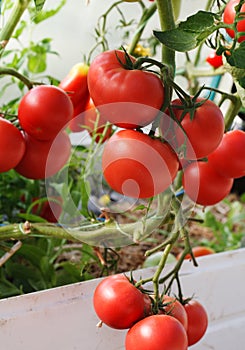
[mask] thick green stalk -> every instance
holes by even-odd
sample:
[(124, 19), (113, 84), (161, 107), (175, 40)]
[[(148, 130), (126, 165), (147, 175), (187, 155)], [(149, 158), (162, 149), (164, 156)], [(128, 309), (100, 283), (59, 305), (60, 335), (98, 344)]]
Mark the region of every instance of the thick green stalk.
[[(175, 23), (173, 10), (172, 1), (168, 0), (156, 0), (156, 1), (159, 17), (161, 29), (163, 31), (171, 30), (171, 29), (175, 28)], [(162, 62), (168, 66), (171, 74), (172, 78), (174, 78), (175, 72), (175, 51), (170, 49), (164, 45), (162, 45)]]
[(24, 12), (29, 4), (31, 0), (16, 0), (14, 4), (12, 11), (7, 21), (2, 29), (1, 28), (0, 35), (0, 52), (3, 50), (9, 41), (12, 35)]

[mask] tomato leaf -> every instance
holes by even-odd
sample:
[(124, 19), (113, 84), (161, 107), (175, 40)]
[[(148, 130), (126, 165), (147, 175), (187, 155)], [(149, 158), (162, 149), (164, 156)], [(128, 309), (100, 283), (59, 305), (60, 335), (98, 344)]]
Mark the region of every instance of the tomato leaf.
[(35, 24), (37, 24), (53, 16), (59, 12), (62, 7), (66, 4), (66, 0), (61, 0), (59, 4), (56, 8), (49, 10), (44, 11), (40, 11), (42, 8), (45, 2), (45, 0), (35, 0), (36, 6), (36, 11), (38, 11), (34, 13), (31, 8), (29, 11), (30, 11), (32, 15), (32, 19)]
[(245, 69), (245, 59), (244, 61), (245, 53), (245, 42), (243, 42), (239, 45), (240, 46), (233, 51), (232, 51), (230, 56), (227, 55), (227, 61), (231, 66), (235, 66), (238, 68)]
[(35, 7), (37, 11), (41, 11), (45, 3), (45, 0), (34, 0), (35, 4)]
[(160, 42), (171, 49), (181, 52), (185, 52), (191, 50), (195, 48), (217, 29), (215, 22), (215, 18), (216, 20), (218, 16), (211, 12), (199, 11), (197, 13), (187, 18), (187, 20), (179, 23), (178, 27), (171, 30), (163, 31), (154, 31), (154, 34)]

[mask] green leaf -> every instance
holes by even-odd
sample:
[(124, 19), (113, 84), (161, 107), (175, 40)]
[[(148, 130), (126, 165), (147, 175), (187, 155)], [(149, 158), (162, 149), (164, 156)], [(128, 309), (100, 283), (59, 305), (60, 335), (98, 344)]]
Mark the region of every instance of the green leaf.
[(36, 11), (41, 11), (45, 3), (45, 0), (34, 0), (35, 4)]
[[(42, 5), (41, 10), (43, 6), (45, 1), (46, 0), (35, 0), (35, 2), (39, 2), (40, 4), (38, 8), (36, 7), (37, 11), (39, 11), (38, 13), (33, 13), (32, 19), (35, 24), (37, 24), (57, 14), (66, 3), (66, 0), (61, 0), (60, 4), (55, 8), (50, 10), (45, 11), (41, 11), (39, 9), (41, 5)], [(41, 4), (42, 2), (43, 4)]]
[(185, 52), (194, 49), (204, 41), (206, 40), (208, 36), (212, 34), (217, 28), (215, 22), (217, 15), (211, 12), (199, 11), (197, 13), (189, 17), (188, 17), (186, 21), (180, 23), (178, 27), (174, 29), (162, 32), (160, 31), (154, 31), (154, 34), (161, 43), (173, 50), (181, 52)]
[[(233, 51), (232, 51), (230, 56), (227, 55), (227, 62), (232, 66), (234, 66), (241, 69), (245, 69), (245, 58), (244, 60), (245, 54), (245, 42), (243, 42), (239, 45), (240, 46)], [(245, 76), (245, 73), (244, 74)]]

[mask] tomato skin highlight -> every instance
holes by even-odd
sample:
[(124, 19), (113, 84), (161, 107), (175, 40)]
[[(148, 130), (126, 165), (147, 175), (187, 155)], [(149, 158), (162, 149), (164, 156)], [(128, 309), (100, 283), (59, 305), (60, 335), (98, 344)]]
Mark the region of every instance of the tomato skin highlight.
[(71, 150), (71, 143), (68, 134), (64, 131), (60, 132), (55, 139), (50, 141), (41, 141), (34, 138), (27, 134), (25, 134), (25, 138), (26, 148), (24, 155), (21, 160), (15, 168), (18, 173), (27, 178), (34, 179), (44, 179), (48, 177), (52, 176), (58, 172), (65, 165), (68, 160), (70, 156)]
[(241, 130), (232, 130), (225, 133), (221, 142), (217, 149), (208, 156), (208, 160), (212, 167), (216, 169), (217, 172), (223, 176), (230, 178), (237, 178), (245, 176), (245, 132)]
[[(226, 4), (225, 9), (223, 15), (223, 19), (224, 23), (229, 24), (233, 24), (234, 22), (236, 13), (235, 8), (239, 3), (239, 0), (231, 0)], [(245, 30), (245, 18), (238, 22), (237, 27), (238, 32), (244, 32)], [(226, 31), (231, 38), (235, 38), (235, 34), (234, 30), (228, 28), (224, 28), (226, 29)], [(245, 40), (245, 36), (241, 36), (238, 38), (238, 42), (241, 42)], [(241, 8), (240, 12), (245, 12), (245, 4), (243, 4)]]
[[(222, 139), (225, 127), (223, 114), (218, 106), (210, 100), (205, 100), (202, 98), (198, 98), (197, 102), (203, 102), (203, 104), (196, 108), (193, 119), (191, 120), (190, 114), (186, 113), (181, 122), (181, 124), (184, 130), (176, 123), (174, 125), (178, 147), (185, 145), (186, 149), (185, 159), (197, 160), (207, 156), (217, 148)], [(183, 110), (178, 109), (173, 107), (173, 111), (177, 119), (180, 121)], [(172, 105), (182, 106), (182, 103), (180, 99), (175, 99), (172, 103)]]
[(116, 191), (127, 196), (135, 198), (148, 198), (162, 192), (168, 188), (177, 174), (178, 168), (178, 160), (176, 155), (167, 143), (164, 143), (157, 139), (153, 139), (147, 135), (137, 131), (131, 130), (121, 130), (112, 136), (105, 145), (102, 156), (102, 167), (104, 176), (109, 185)]
[(49, 140), (54, 139), (59, 132), (66, 127), (68, 122), (71, 120), (73, 113), (73, 106), (70, 99), (62, 89), (51, 85), (41, 85), (33, 88), (24, 95), (20, 102), (18, 110), (18, 118), (21, 126), (26, 133), (39, 140)]
[(187, 345), (188, 341), (186, 332), (183, 326), (178, 320), (171, 316), (165, 315), (153, 315), (143, 319), (135, 324), (127, 333), (125, 341), (125, 349), (128, 350), (169, 350), (187, 350)]
[(126, 329), (131, 327), (136, 322), (145, 317), (148, 306), (146, 308), (144, 294), (132, 284), (130, 282), (126, 276), (122, 275), (113, 275), (103, 279), (97, 286), (94, 292), (93, 299), (94, 310), (101, 321), (111, 328), (120, 329)]
[[(154, 73), (136, 69), (127, 69), (121, 64), (126, 64), (125, 53), (119, 50), (110, 50), (99, 54), (92, 62), (88, 74), (88, 84), (90, 95), (95, 105), (101, 113), (104, 119), (115, 125), (124, 128), (128, 128), (132, 129), (145, 126), (151, 123), (155, 118), (164, 101), (164, 87), (159, 77)], [(137, 60), (133, 57), (129, 56), (133, 63)]]
[(188, 346), (194, 345), (196, 343), (203, 337), (207, 329), (208, 325), (208, 316), (206, 310), (202, 304), (196, 300), (192, 299), (184, 306), (187, 314), (188, 322), (187, 334), (188, 340)]
[(14, 168), (21, 160), (25, 152), (25, 141), (23, 136), (19, 129), (15, 126), (9, 121), (1, 117), (0, 118), (0, 173), (9, 171), (9, 170)]
[(204, 206), (213, 205), (219, 202), (225, 198), (229, 194), (233, 184), (233, 179), (225, 177), (221, 175), (207, 162), (201, 161), (193, 162), (184, 169), (182, 182), (184, 189), (186, 193), (192, 201), (196, 203)]

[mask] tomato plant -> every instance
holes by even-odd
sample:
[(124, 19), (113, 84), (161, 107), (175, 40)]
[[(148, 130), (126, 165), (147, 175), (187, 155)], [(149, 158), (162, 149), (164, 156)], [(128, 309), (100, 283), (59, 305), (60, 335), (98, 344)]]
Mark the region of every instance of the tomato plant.
[(20, 102), (18, 109), (18, 118), (21, 126), (25, 131), (25, 132), (39, 140), (49, 140), (54, 139), (59, 132), (66, 127), (68, 122), (71, 120), (73, 113), (73, 107), (70, 99), (66, 93), (60, 88), (50, 85), (41, 85), (33, 88), (24, 95)]
[(182, 324), (175, 318), (171, 316), (167, 315), (153, 315), (143, 319), (135, 324), (128, 332), (126, 336), (125, 345), (126, 350), (149, 350), (147, 349), (156, 350), (160, 349), (183, 350), (187, 350), (187, 337), (186, 332)]
[(189, 301), (189, 302), (185, 304), (185, 309), (187, 314), (188, 324), (187, 332), (188, 340), (188, 346), (190, 346), (198, 342), (204, 335), (207, 329), (208, 323), (208, 316), (206, 310), (202, 304), (196, 300), (193, 299)]
[(104, 177), (111, 187), (118, 192), (130, 197), (141, 198), (151, 197), (167, 189), (173, 181), (177, 173), (178, 167), (178, 161), (176, 155), (168, 144), (160, 141), (140, 132), (133, 130), (121, 130), (113, 135), (108, 141), (105, 146), (102, 157), (102, 166)]
[(19, 130), (9, 121), (0, 117), (0, 135), (1, 133), (0, 142), (0, 173), (8, 171), (16, 166), (21, 160), (24, 154), (25, 150), (25, 141), (23, 136)]
[(69, 158), (71, 153), (71, 143), (68, 134), (64, 131), (60, 132), (55, 139), (51, 141), (42, 141), (38, 140), (27, 134), (25, 134), (25, 139), (26, 149), (24, 154), (21, 160), (15, 168), (16, 171), (23, 176), (32, 179), (44, 179), (52, 176), (58, 172), (65, 165)]
[[(225, 24), (234, 24), (235, 22), (236, 12), (235, 7), (239, 4), (240, 0), (231, 0), (229, 1), (228, 1), (225, 7), (223, 18)], [(239, 35), (241, 33), (239, 32), (245, 32), (245, 21), (244, 16), (241, 15), (238, 22), (237, 21), (236, 29)], [(230, 37), (233, 38), (235, 37), (235, 31), (234, 29), (226, 28), (226, 30)], [(239, 42), (240, 42), (244, 41), (245, 37), (244, 35), (239, 36), (238, 41)], [(240, 12), (245, 12), (245, 5), (244, 3), (241, 7)]]
[[(12, 37), (19, 45), (21, 36), (28, 27), (27, 22), (18, 22), (29, 3), (34, 24), (56, 12), (43, 9), (44, 1), (36, 2), (27, 0), (9, 7), (11, 14), (9, 22), (2, 19), (3, 27), (0, 31), (1, 75), (7, 80), (0, 92), (4, 102), (1, 108), (0, 135), (2, 173), (0, 177), (1, 207), (0, 220), (6, 226), (0, 226), (0, 240), (8, 243), (27, 239), (29, 233), (34, 242), (39, 234), (43, 238), (47, 235), (59, 238), (53, 257), (44, 255), (51, 250), (51, 242), (39, 244), (46, 249), (25, 246), (20, 255), (31, 251), (30, 261), (36, 253), (40, 258), (41, 273), (34, 282), (27, 272), (12, 294), (33, 289), (36, 285), (51, 286), (60, 281), (75, 281), (88, 278), (109, 275), (98, 283), (93, 300), (94, 309), (103, 324), (116, 329), (129, 329), (126, 338), (126, 349), (184, 349), (200, 340), (207, 329), (207, 313), (199, 306), (199, 311), (195, 311), (193, 300), (183, 299), (181, 267), (185, 257), (203, 255), (205, 247), (192, 249), (189, 234), (189, 222), (196, 219), (196, 205), (211, 206), (221, 201), (230, 193), (234, 178), (245, 176), (244, 131), (233, 130), (235, 118), (244, 114), (244, 22), (244, 1), (208, 1), (205, 10), (190, 12), (186, 19), (178, 19), (181, 0), (132, 1), (112, 1), (97, 20), (93, 33), (94, 44), (88, 52), (82, 54), (82, 62), (72, 66), (67, 64), (68, 75), (59, 81), (45, 71), (47, 53), (51, 53), (51, 39), (44, 39), (36, 46), (30, 38), (29, 46), (19, 50), (4, 50)], [(149, 255), (154, 261), (153, 275), (136, 280), (132, 272), (130, 279), (123, 275), (112, 275), (118, 271), (120, 247), (130, 244), (136, 245), (146, 240), (155, 246), (145, 252), (146, 262)], [(78, 271), (62, 257), (62, 264), (57, 263), (56, 256), (66, 248), (60, 247), (65, 241), (68, 247), (71, 241), (78, 241), (88, 253)], [(172, 258), (174, 264), (165, 267), (180, 240), (185, 247), (179, 259)], [(14, 84), (20, 95), (5, 103), (5, 91)], [(55, 268), (62, 265), (72, 275), (71, 279), (62, 276), (56, 280)], [(6, 280), (6, 271), (0, 273), (0, 291), (12, 284), (14, 279)], [(73, 132), (88, 130), (91, 137), (89, 145)], [(224, 237), (232, 231), (232, 226), (221, 229), (221, 221), (216, 228)], [(84, 268), (91, 257), (99, 271), (93, 266), (92, 274)], [(225, 83), (220, 88), (220, 82), (228, 76), (232, 81), (232, 87)], [(56, 225), (62, 208), (62, 221), (68, 220), (67, 225)], [(160, 30), (151, 30), (149, 23), (159, 23)], [(50, 216), (50, 208), (57, 203), (57, 212)], [(49, 274), (48, 284), (42, 283), (44, 274)], [(44, 191), (48, 198), (58, 199), (46, 204)], [(204, 60), (211, 48), (216, 56), (210, 56)], [(232, 7), (233, 19), (229, 19), (229, 9), (232, 3)], [(22, 194), (26, 200), (15, 205)], [(169, 297), (173, 290), (176, 285), (176, 297)], [(131, 19), (131, 10), (135, 8), (139, 9)], [(3, 245), (1, 263), (6, 258)], [(113, 30), (120, 39), (115, 43)], [(111, 17), (117, 23), (111, 27)], [(44, 222), (37, 215), (47, 219), (49, 223)], [(5, 9), (3, 4), (1, 8), (1, 17)], [(85, 43), (81, 37), (82, 51)], [(1, 130), (1, 120), (6, 129)], [(50, 269), (50, 261), (56, 266)], [(224, 34), (226, 29), (231, 38)], [(191, 262), (196, 266), (194, 257)]]
[(145, 310), (145, 300), (142, 292), (131, 283), (125, 275), (114, 275), (106, 278), (99, 283), (94, 292), (93, 302), (95, 311), (102, 322), (113, 328), (120, 329), (126, 329), (131, 327), (136, 322), (144, 317), (147, 307)]
[(164, 101), (164, 87), (158, 76), (154, 73), (139, 69), (134, 69), (133, 65), (136, 61), (134, 57), (127, 55), (124, 51), (116, 50), (109, 50), (98, 55), (91, 63), (88, 74), (88, 83), (90, 95), (96, 107), (101, 113), (104, 119), (120, 127), (133, 129), (137, 127), (142, 127), (148, 125), (156, 118), (158, 111), (161, 107)]

